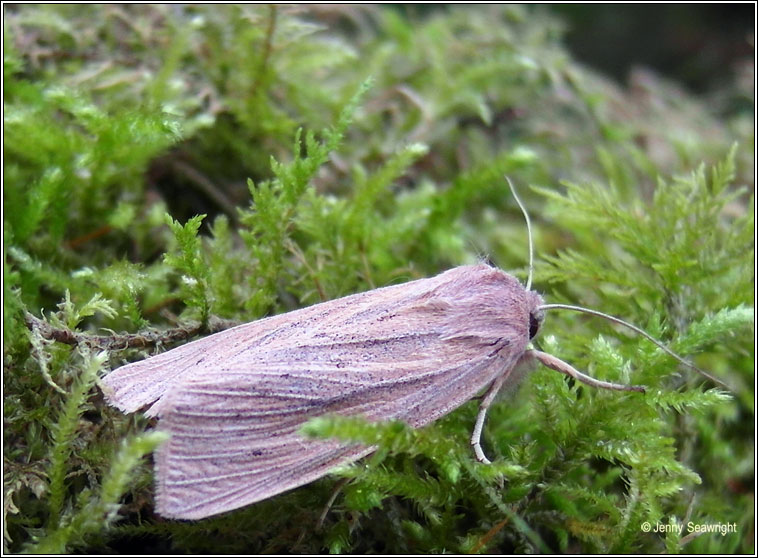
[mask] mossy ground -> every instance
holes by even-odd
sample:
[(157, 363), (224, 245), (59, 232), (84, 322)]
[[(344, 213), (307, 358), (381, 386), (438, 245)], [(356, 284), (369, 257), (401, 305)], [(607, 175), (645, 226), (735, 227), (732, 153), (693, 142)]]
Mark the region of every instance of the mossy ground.
[[(562, 46), (561, 25), (538, 7), (501, 6), (455, 7), (412, 17), (392, 8), (353, 6), (5, 5), (4, 32), (4, 544), (7, 551), (60, 552), (524, 552), (754, 553), (753, 481), (754, 471), (754, 207), (752, 86), (736, 78), (703, 100), (650, 73), (637, 70), (623, 88), (577, 64)], [(483, 440), (494, 465), (477, 465), (467, 444), (477, 405), (472, 402), (420, 432), (399, 424), (371, 425), (355, 421), (319, 422), (314, 432), (379, 443), (383, 450), (340, 474), (353, 479), (339, 492), (320, 529), (315, 528), (336, 484), (334, 476), (242, 510), (199, 522), (170, 522), (153, 515), (150, 452), (160, 441), (142, 416), (125, 416), (106, 406), (95, 384), (97, 376), (156, 349), (100, 350), (57, 342), (25, 323), (24, 311), (78, 335), (135, 332), (221, 318), (246, 321), (487, 258), (524, 278), (527, 254), (524, 222), (502, 176), (513, 179), (531, 213), (536, 244), (535, 286), (551, 301), (584, 304), (636, 323), (733, 387), (728, 395), (647, 343), (596, 319), (551, 312), (539, 341), (543, 348), (598, 378), (647, 385), (648, 395), (593, 391), (538, 368), (490, 410)], [(735, 524), (735, 533), (693, 536), (685, 530), (693, 524)], [(686, 526), (682, 534), (644, 532), (643, 523)]]

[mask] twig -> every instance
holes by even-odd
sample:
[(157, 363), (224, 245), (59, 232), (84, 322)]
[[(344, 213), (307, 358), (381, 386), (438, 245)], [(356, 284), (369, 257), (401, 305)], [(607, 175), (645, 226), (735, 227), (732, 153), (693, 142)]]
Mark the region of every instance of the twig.
[(278, 10), (277, 6), (273, 5), (269, 5), (269, 14), (263, 50), (257, 74), (250, 89), (250, 97), (253, 98), (264, 79), (264, 74), (266, 71), (273, 47), (273, 37), (276, 26)]
[(174, 160), (171, 164), (174, 170), (181, 174), (185, 178), (218, 205), (233, 223), (238, 223), (238, 219), (236, 205), (230, 201), (226, 194), (207, 177), (202, 173), (190, 165), (180, 160)]
[(209, 320), (208, 328), (204, 328), (199, 324), (191, 324), (162, 331), (148, 331), (131, 334), (95, 335), (75, 332), (65, 328), (56, 328), (46, 321), (36, 317), (29, 312), (25, 312), (25, 323), (30, 330), (37, 330), (43, 338), (74, 346), (81, 344), (100, 349), (115, 350), (120, 350), (128, 348), (144, 348), (185, 340), (203, 332), (214, 333), (239, 325), (239, 322), (213, 317)]

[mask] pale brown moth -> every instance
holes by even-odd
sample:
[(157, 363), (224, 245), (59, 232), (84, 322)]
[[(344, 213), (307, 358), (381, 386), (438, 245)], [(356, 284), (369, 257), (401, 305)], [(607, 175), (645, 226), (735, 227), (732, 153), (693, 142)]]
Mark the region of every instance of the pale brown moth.
[[(100, 382), (109, 403), (128, 413), (147, 407), (146, 415), (159, 418), (157, 427), (171, 436), (155, 453), (158, 513), (168, 518), (199, 519), (248, 505), (320, 478), (336, 466), (363, 457), (377, 448), (337, 441), (307, 439), (298, 432), (308, 419), (330, 413), (361, 416), (373, 421), (396, 419), (415, 427), (424, 426), (484, 392), (470, 442), (478, 461), (488, 463), (479, 443), (487, 409), (517, 367), (535, 361), (594, 387), (645, 392), (643, 387), (618, 385), (589, 378), (558, 358), (527, 347), (542, 325), (545, 309), (578, 307), (545, 304), (540, 295), (531, 290), (532, 247), (529, 233), (530, 271), (526, 287), (506, 272), (484, 264), (460, 266), (434, 277), (368, 291), (235, 327), (114, 370)], [(630, 326), (670, 354), (674, 354), (640, 329), (595, 311), (590, 312)]]

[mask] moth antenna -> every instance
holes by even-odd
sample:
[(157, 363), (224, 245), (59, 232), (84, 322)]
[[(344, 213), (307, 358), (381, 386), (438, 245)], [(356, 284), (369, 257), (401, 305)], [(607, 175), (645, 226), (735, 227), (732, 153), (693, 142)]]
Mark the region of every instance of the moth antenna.
[(516, 191), (516, 190), (508, 176), (504, 176), (514, 197), (525, 218), (528, 236), (529, 263), (528, 272), (528, 276), (525, 288), (528, 292), (531, 287), (533, 271), (533, 246), (531, 226), (529, 216)]
[(640, 328), (632, 324), (614, 316), (598, 311), (578, 306), (562, 304), (546, 304), (538, 307), (538, 310), (563, 309), (576, 311), (600, 317), (631, 329), (651, 342), (666, 353), (674, 358), (681, 363), (696, 371), (716, 384), (733, 393), (736, 392), (730, 386), (678, 355), (658, 340)]

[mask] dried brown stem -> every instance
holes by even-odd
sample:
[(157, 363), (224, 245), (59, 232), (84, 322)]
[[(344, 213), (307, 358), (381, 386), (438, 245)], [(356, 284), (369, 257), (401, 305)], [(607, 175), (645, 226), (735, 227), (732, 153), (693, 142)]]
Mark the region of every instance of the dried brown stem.
[(239, 322), (212, 317), (207, 328), (203, 328), (200, 324), (191, 324), (162, 331), (148, 331), (130, 334), (95, 335), (75, 332), (68, 329), (55, 327), (48, 322), (25, 312), (25, 322), (29, 330), (36, 330), (45, 338), (73, 346), (83, 344), (100, 349), (117, 350), (129, 348), (145, 348), (185, 340), (203, 332), (214, 333), (239, 325)]

